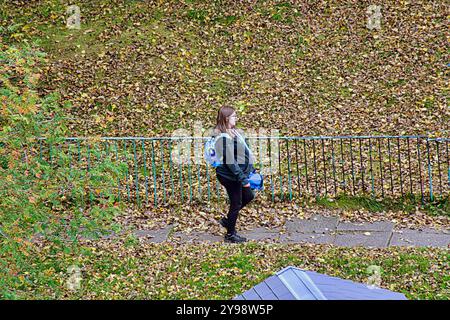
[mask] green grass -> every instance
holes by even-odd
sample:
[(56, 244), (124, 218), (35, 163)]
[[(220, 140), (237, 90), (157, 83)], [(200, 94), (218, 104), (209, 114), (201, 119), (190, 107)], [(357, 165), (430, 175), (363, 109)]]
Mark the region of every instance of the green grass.
[[(29, 261), (34, 268), (31, 273), (18, 275), (12, 285), (5, 286), (0, 293), (0, 297), (23, 299), (219, 299), (230, 299), (257, 284), (281, 269), (289, 265), (363, 283), (367, 282), (370, 274), (367, 270), (369, 266), (379, 266), (381, 270), (381, 287), (404, 293), (410, 299), (449, 299), (448, 250), (441, 249), (405, 248), (373, 249), (357, 248), (342, 248), (327, 246), (311, 246), (278, 244), (272, 245), (251, 242), (243, 245), (211, 244), (190, 245), (129, 243), (127, 239), (124, 243), (104, 243), (93, 246), (85, 246), (80, 254), (51, 253), (45, 247), (36, 251)], [(78, 266), (82, 271), (82, 284), (80, 290), (74, 292), (66, 289), (67, 268), (72, 265)]]
[(72, 56), (74, 52), (85, 52), (85, 54), (98, 53), (102, 50), (104, 46), (96, 41), (97, 36), (105, 29), (106, 25), (100, 22), (93, 23), (85, 23), (81, 25), (80, 29), (69, 29), (65, 26), (45, 25), (39, 27), (43, 35), (36, 39), (37, 41), (46, 52), (58, 52), (60, 58)]

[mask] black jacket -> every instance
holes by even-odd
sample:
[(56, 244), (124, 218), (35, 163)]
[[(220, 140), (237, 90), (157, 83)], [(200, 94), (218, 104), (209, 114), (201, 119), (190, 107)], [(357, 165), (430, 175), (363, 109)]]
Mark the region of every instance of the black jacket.
[[(239, 181), (243, 186), (249, 183), (248, 178), (249, 174), (254, 168), (253, 164), (254, 162), (254, 157), (250, 154), (248, 150), (238, 137), (230, 138), (232, 137), (228, 135), (220, 138), (216, 141), (215, 147), (217, 154), (221, 160), (222, 164), (216, 167), (216, 174), (233, 181)], [(248, 146), (248, 140), (243, 133), (242, 130), (236, 129), (244, 138)], [(215, 133), (216, 137), (219, 134)]]

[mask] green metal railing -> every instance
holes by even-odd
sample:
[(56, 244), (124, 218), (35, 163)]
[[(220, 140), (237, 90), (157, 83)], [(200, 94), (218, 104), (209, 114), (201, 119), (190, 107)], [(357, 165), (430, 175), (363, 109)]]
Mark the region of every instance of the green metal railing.
[[(259, 136), (248, 138), (249, 145), (256, 157), (255, 167), (264, 174), (265, 189), (259, 192), (261, 197), (274, 201), (292, 200), (306, 196), (319, 196), (334, 197), (340, 194), (362, 195), (366, 194), (378, 198), (412, 195), (420, 197), (422, 204), (437, 197), (448, 197), (450, 188), (450, 175), (449, 138), (431, 138), (424, 136), (353, 136), (281, 137)], [(108, 157), (115, 162), (125, 164), (126, 170), (122, 177), (118, 177), (115, 187), (118, 200), (134, 201), (139, 204), (153, 205), (182, 204), (187, 201), (200, 203), (218, 201), (227, 195), (215, 177), (215, 169), (207, 164), (203, 159), (203, 147), (206, 137), (101, 137), (100, 141), (92, 142), (84, 138), (67, 138), (63, 145), (58, 146), (63, 153), (70, 154), (75, 150), (74, 164), (71, 157), (70, 166), (85, 167), (87, 171)], [(47, 145), (42, 138), (39, 142), (39, 156), (44, 161), (53, 162), (52, 153), (53, 146)]]

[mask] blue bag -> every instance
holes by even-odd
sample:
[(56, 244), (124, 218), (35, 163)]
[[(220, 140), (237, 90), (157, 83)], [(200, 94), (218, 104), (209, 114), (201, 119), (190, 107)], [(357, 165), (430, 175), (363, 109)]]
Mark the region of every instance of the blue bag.
[(263, 190), (263, 176), (259, 173), (256, 172), (256, 169), (255, 169), (251, 172), (250, 173), (248, 179), (250, 184), (250, 188), (254, 190)]

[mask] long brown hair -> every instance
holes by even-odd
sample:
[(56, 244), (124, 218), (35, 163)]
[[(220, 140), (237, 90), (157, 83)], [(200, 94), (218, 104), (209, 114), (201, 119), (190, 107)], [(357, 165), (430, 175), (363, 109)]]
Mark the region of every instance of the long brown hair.
[(228, 106), (222, 106), (218, 111), (216, 122), (215, 131), (218, 133), (227, 133), (231, 134), (229, 129), (227, 127), (229, 120), (229, 116), (233, 114), (235, 111), (234, 107)]

